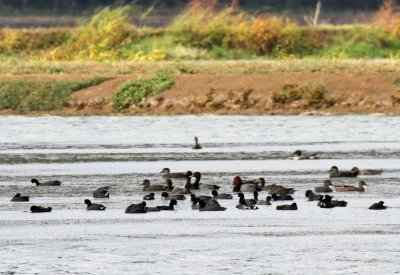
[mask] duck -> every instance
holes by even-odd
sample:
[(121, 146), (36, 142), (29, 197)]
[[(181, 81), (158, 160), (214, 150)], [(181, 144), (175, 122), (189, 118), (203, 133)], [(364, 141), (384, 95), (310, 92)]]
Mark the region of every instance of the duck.
[(18, 192), (11, 200), (11, 202), (28, 202), (29, 200), (29, 196), (21, 196), (20, 192), (19, 194)]
[(195, 143), (192, 145), (192, 149), (197, 150), (202, 149), (202, 146), (198, 143), (198, 139), (199, 138), (195, 137), (194, 138)]
[(205, 201), (201, 200), (199, 200), (199, 211), (224, 211), (227, 209), (224, 207), (220, 206), (218, 202), (215, 200), (211, 200), (208, 202), (215, 201), (212, 203), (206, 203)]
[(243, 182), (240, 176), (235, 176), (233, 182), (233, 192), (253, 192), (257, 190), (258, 186), (258, 184), (254, 183), (243, 184)]
[(357, 167), (353, 167), (350, 171), (339, 171), (338, 167), (336, 166), (332, 166), (330, 170), (327, 172), (330, 172), (329, 176), (330, 178), (339, 177), (357, 177), (359, 173), (359, 169)]
[(317, 154), (319, 153), (304, 153), (300, 150), (296, 150), (292, 155), (294, 160), (303, 160), (318, 159)]
[(364, 186), (369, 186), (363, 181), (359, 181), (358, 186), (359, 187), (355, 186), (345, 185), (340, 186), (336, 186), (335, 185), (336, 191), (341, 192), (364, 192), (365, 190)]
[(230, 194), (219, 194), (217, 190), (212, 190), (211, 193), (213, 195), (213, 199), (218, 200), (233, 199), (233, 196)]
[(103, 211), (107, 208), (104, 205), (100, 204), (93, 204), (89, 199), (85, 199), (84, 202), (87, 206), (87, 210), (94, 210), (99, 211)]
[(272, 198), (269, 196), (267, 196), (266, 200), (259, 200), (258, 197), (258, 191), (254, 191), (253, 195), (254, 197), (254, 201), (255, 201), (257, 205), (271, 205), (271, 202), (270, 202)]
[(50, 212), (52, 211), (52, 207), (46, 207), (34, 205), (30, 207), (30, 211), (33, 213), (37, 213)]
[(180, 172), (171, 173), (169, 168), (163, 168), (163, 170), (159, 173), (162, 173), (162, 178), (177, 178), (186, 179), (187, 176), (186, 173)]
[(174, 210), (174, 206), (177, 205), (177, 200), (173, 199), (172, 199), (169, 204), (168, 206), (158, 206), (156, 207), (162, 211), (170, 211)]
[(383, 210), (387, 208), (387, 206), (384, 206), (384, 202), (382, 201), (377, 202), (379, 203), (373, 203), (369, 208), (369, 209), (374, 210)]
[(155, 200), (155, 193), (148, 193), (150, 194), (146, 194), (143, 198), (143, 200)]
[(297, 204), (295, 203), (293, 203), (289, 205), (288, 204), (284, 205), (280, 205), (276, 206), (276, 210), (298, 210)]
[(39, 182), (37, 179), (33, 178), (32, 180), (31, 178), (31, 183), (37, 184), (35, 185), (38, 186), (60, 186), (62, 182), (63, 181), (55, 180), (43, 182)]
[(184, 200), (187, 198), (182, 194), (171, 194), (171, 195), (167, 192), (163, 191), (161, 195), (161, 199), (167, 200), (170, 199), (180, 200)]
[(189, 194), (193, 193), (188, 189), (184, 188), (175, 188), (172, 183), (171, 179), (167, 179), (166, 182), (167, 186), (164, 190), (172, 194), (180, 194), (182, 195)]
[(213, 197), (205, 195), (203, 195), (197, 196), (194, 194), (189, 195), (191, 196), (191, 201), (193, 202), (196, 198), (200, 200), (202, 200), (206, 202), (207, 202), (213, 198)]
[(196, 187), (195, 185), (191, 183), (191, 176), (187, 176), (186, 182), (184, 188), (187, 190), (197, 190), (199, 189), (199, 185), (197, 183)]
[(359, 174), (362, 175), (377, 175), (382, 174), (383, 170), (381, 169), (363, 169), (362, 171), (361, 169)]
[(273, 195), (271, 194), (282, 195), (293, 194), (296, 190), (293, 188), (287, 188), (283, 186), (274, 184), (266, 186), (265, 187), (264, 189), (267, 190), (268, 194)]
[(211, 184), (204, 184), (200, 183), (201, 175), (201, 173), (199, 172), (195, 172), (194, 171), (193, 176), (195, 179), (195, 181), (192, 186), (196, 189), (207, 189), (211, 190), (220, 189), (220, 186)]
[(255, 205), (256, 203), (254, 199), (245, 199), (243, 192), (238, 194), (239, 200), (239, 204), (235, 207), (241, 210), (255, 210), (259, 208)]
[(125, 213), (131, 214), (135, 214), (146, 213), (148, 212), (146, 208), (146, 203), (144, 200), (143, 202), (136, 204), (132, 204), (128, 206), (125, 210)]
[(323, 196), (324, 195), (320, 195), (314, 194), (315, 193), (311, 190), (307, 190), (305, 193), (305, 195), (308, 199), (308, 201), (319, 201)]
[(318, 206), (321, 208), (328, 208), (341, 207), (345, 207), (347, 206), (347, 202), (346, 201), (332, 200), (333, 196), (325, 195), (324, 197), (320, 198), (320, 199), (317, 205)]
[(287, 200), (293, 200), (293, 197), (291, 195), (283, 194), (282, 195), (272, 194), (271, 197), (274, 201)]
[(314, 191), (320, 193), (326, 193), (333, 192), (333, 190), (329, 187), (334, 185), (332, 183), (330, 180), (325, 180), (323, 184), (323, 186), (318, 186), (314, 188)]
[(96, 198), (109, 198), (109, 189), (110, 187), (106, 186), (108, 187), (101, 187), (97, 189), (93, 192), (93, 197)]
[(167, 186), (161, 185), (155, 185), (157, 184), (152, 185), (148, 179), (145, 179), (141, 185), (142, 187), (143, 185), (142, 191), (164, 191), (166, 187)]

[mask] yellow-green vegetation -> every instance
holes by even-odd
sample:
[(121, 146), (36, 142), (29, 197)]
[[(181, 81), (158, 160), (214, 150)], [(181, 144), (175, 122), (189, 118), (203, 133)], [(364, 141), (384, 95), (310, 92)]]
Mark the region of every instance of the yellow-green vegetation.
[(88, 21), (83, 23), (77, 28), (63, 28), (28, 30), (6, 29), (0, 31), (0, 59), (19, 58), (26, 60), (122, 61), (202, 60), (219, 59), (261, 59), (266, 57), (283, 60), (308, 57), (336, 59), (355, 58), (398, 58), (400, 50), (400, 16), (388, 8), (378, 13), (374, 24), (338, 26), (300, 26), (284, 17), (272, 15), (251, 15), (232, 7), (220, 8), (196, 0), (185, 11), (177, 15), (171, 24), (162, 29), (154, 29), (135, 26), (129, 19), (137, 10), (122, 7), (114, 9), (106, 8), (98, 12)]
[(170, 71), (159, 71), (152, 76), (148, 78), (140, 78), (132, 80), (129, 80), (122, 84), (119, 90), (112, 95), (111, 102), (112, 107), (118, 110), (122, 110), (127, 108), (134, 104), (139, 103), (143, 100), (150, 96), (171, 88), (175, 83)]
[(328, 95), (328, 91), (324, 85), (320, 85), (314, 86), (308, 85), (304, 86), (293, 84), (287, 84), (282, 87), (282, 89), (273, 93), (272, 98), (273, 103), (277, 105), (283, 105), (290, 104), (296, 102), (301, 102), (301, 106), (306, 108), (311, 107), (315, 108), (328, 107), (335, 105), (335, 100)]
[(75, 91), (98, 84), (107, 79), (102, 77), (93, 77), (93, 78), (65, 81), (30, 81), (12, 80), (0, 81), (0, 110), (10, 109), (23, 112), (26, 111), (49, 111), (59, 109), (64, 106), (69, 95)]

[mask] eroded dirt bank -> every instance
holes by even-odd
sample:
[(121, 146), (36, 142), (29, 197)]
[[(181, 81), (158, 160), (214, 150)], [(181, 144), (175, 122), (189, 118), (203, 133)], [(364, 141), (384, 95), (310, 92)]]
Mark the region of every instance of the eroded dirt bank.
[[(134, 75), (115, 76), (111, 79), (97, 86), (75, 92), (70, 96), (69, 101), (64, 109), (51, 112), (55, 114), (81, 115), (102, 114), (155, 114), (159, 115), (178, 114), (298, 114), (306, 113), (331, 114), (361, 113), (366, 114), (382, 113), (387, 114), (400, 114), (400, 85), (396, 80), (400, 77), (399, 73), (393, 72), (353, 73), (344, 72), (332, 73), (321, 72), (307, 73), (288, 73), (250, 74), (184, 74), (175, 76), (176, 84), (172, 89), (151, 97), (145, 101), (122, 112), (118, 112), (109, 106), (110, 99), (112, 95), (124, 81), (138, 77)], [(326, 88), (328, 96), (334, 99), (334, 105), (310, 106), (300, 100), (285, 104), (277, 104), (272, 101), (272, 94), (288, 84), (309, 85), (313, 86), (322, 85)], [(77, 76), (64, 75), (65, 78)], [(41, 78), (37, 74), (34, 78)]]

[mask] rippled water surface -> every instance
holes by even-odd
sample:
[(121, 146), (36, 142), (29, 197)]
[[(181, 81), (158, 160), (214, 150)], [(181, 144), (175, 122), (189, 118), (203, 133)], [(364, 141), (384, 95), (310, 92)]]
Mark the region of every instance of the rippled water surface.
[[(400, 181), (400, 121), (398, 117), (373, 116), (222, 116), (112, 117), (0, 116), (0, 272), (52, 274), (60, 273), (117, 274), (199, 274), (203, 273), (304, 274), (316, 273), (339, 274), (392, 274), (400, 271), (398, 260), (400, 253)], [(271, 206), (262, 206), (256, 211), (241, 211), (235, 208), (238, 200), (220, 202), (228, 209), (224, 212), (198, 212), (191, 209), (189, 200), (179, 202), (176, 211), (133, 215), (125, 214), (124, 210), (129, 204), (139, 202), (145, 193), (139, 184), (147, 177), (153, 183), (161, 184), (160, 170), (167, 166), (173, 171), (202, 171), (202, 182), (221, 185), (221, 192), (230, 192), (235, 174), (249, 179), (264, 177), (268, 184), (275, 183), (296, 188), (294, 197), (299, 207), (298, 211), (283, 212), (274, 210), (278, 202)], [(347, 208), (319, 209), (314, 202), (305, 201), (304, 192), (322, 183), (328, 176), (328, 170), (333, 164), (345, 170), (356, 166), (361, 169), (374, 168), (385, 170), (382, 175), (360, 176), (356, 179), (335, 179), (333, 184), (356, 184), (362, 178), (368, 185), (363, 193), (347, 193), (333, 192), (335, 198), (349, 201)], [(289, 157), (297, 149), (319, 153), (319, 160), (295, 161)], [(86, 197), (108, 206), (105, 212), (86, 211), (83, 201)], [(56, 179), (64, 181), (60, 187), (36, 187), (29, 182), (32, 177), (42, 181)], [(111, 199), (92, 199), (93, 190), (101, 186), (111, 186)], [(31, 214), (28, 210), (33, 203), (53, 207), (52, 213)], [(368, 211), (369, 205), (382, 199), (390, 208), (384, 211)], [(31, 196), (29, 203), (13, 203), (9, 200), (17, 192)], [(190, 148), (194, 136), (198, 136), (203, 149), (195, 151)], [(147, 204), (151, 206), (168, 204), (158, 198)], [(183, 187), (185, 181), (174, 181), (174, 186)], [(198, 190), (196, 194), (209, 194), (208, 190)], [(260, 196), (263, 200), (267, 194), (263, 191)]]

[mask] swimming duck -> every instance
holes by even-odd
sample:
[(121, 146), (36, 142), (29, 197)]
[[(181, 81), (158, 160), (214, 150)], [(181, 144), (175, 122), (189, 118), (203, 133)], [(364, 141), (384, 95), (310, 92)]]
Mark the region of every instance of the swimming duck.
[(307, 190), (305, 194), (305, 195), (308, 199), (310, 201), (319, 201), (323, 196), (324, 195), (320, 195), (314, 194), (315, 193), (311, 190)]
[(294, 160), (305, 160), (314, 159), (318, 159), (317, 154), (319, 153), (311, 153), (313, 154), (308, 153), (304, 153), (300, 150), (296, 150), (292, 155)]
[(257, 205), (271, 205), (270, 201), (271, 199), (271, 198), (269, 195), (266, 200), (259, 200), (258, 197), (258, 191), (254, 191), (253, 196), (254, 196), (254, 200)]
[(233, 199), (233, 196), (230, 194), (219, 194), (217, 190), (212, 190), (213, 199), (218, 200)]
[(182, 194), (171, 194), (170, 196), (170, 194), (166, 192), (162, 192), (161, 197), (161, 199), (167, 200), (170, 199), (180, 200), (184, 200), (187, 198)]
[(52, 207), (46, 207), (34, 205), (30, 207), (30, 211), (33, 213), (37, 213), (50, 212), (52, 211)]
[(167, 186), (165, 190), (166, 191), (172, 194), (183, 194), (181, 195), (187, 194), (191, 194), (191, 191), (189, 189), (181, 188), (175, 188), (172, 184), (172, 183), (171, 179), (167, 179), (166, 182)]
[(264, 190), (268, 190), (267, 191), (270, 195), (275, 194), (281, 195), (292, 194), (296, 191), (294, 188), (287, 188), (283, 186), (274, 184), (266, 186), (265, 186)]
[(343, 192), (354, 192), (352, 191), (360, 192), (364, 192), (365, 190), (364, 186), (368, 186), (367, 185), (364, 181), (360, 181), (357, 188), (357, 186), (344, 185), (340, 186), (335, 186), (336, 190), (336, 191)]
[(92, 204), (90, 200), (89, 199), (85, 199), (84, 202), (87, 206), (87, 210), (95, 210), (102, 211), (106, 209), (106, 207), (104, 205), (100, 204)]
[(162, 173), (162, 178), (178, 178), (185, 179), (187, 177), (186, 173), (177, 172), (173, 173), (170, 173), (170, 169), (168, 168), (162, 168), (164, 169), (160, 172)]
[(272, 194), (271, 197), (274, 201), (285, 200), (293, 200), (293, 197), (291, 195), (281, 194), (283, 195)]
[(320, 198), (320, 199), (317, 205), (321, 208), (328, 208), (341, 207), (345, 207), (347, 206), (347, 202), (346, 201), (332, 200), (333, 196), (325, 195), (324, 197)]
[(384, 202), (382, 201), (377, 202), (379, 203), (375, 203), (370, 206), (369, 209), (374, 210), (383, 210), (387, 208), (387, 206), (384, 206)]
[(377, 175), (382, 174), (383, 170), (381, 169), (362, 169), (364, 170), (360, 170), (360, 175)]
[(240, 176), (235, 176), (233, 182), (233, 192), (253, 192), (257, 190), (258, 186), (259, 185), (255, 183), (253, 184), (243, 184), (243, 182)]
[(193, 202), (196, 198), (200, 200), (202, 200), (206, 202), (207, 202), (213, 198), (213, 197), (205, 195), (203, 195), (197, 196), (194, 194), (189, 195), (191, 196), (191, 201)]
[(200, 183), (201, 175), (201, 173), (199, 172), (195, 172), (194, 171), (193, 176), (195, 179), (195, 181), (192, 186), (196, 189), (200, 189), (198, 188), (204, 189), (206, 189), (213, 190), (221, 188), (217, 185), (209, 184), (204, 184)]
[(280, 205), (276, 206), (276, 210), (298, 210), (297, 204), (295, 203), (293, 203), (289, 205)]
[(150, 193), (146, 195), (143, 197), (143, 200), (155, 200), (155, 194), (154, 193)]
[(52, 181), (40, 182), (36, 179), (31, 179), (31, 182), (36, 184), (36, 186), (60, 186), (62, 182), (63, 181), (54, 180)]
[(259, 208), (255, 205), (256, 203), (254, 199), (245, 199), (244, 195), (243, 193), (239, 193), (238, 196), (240, 198), (239, 200), (239, 204), (235, 207), (242, 210), (255, 210)]
[(158, 208), (162, 211), (170, 211), (174, 210), (174, 206), (177, 205), (177, 201), (174, 199), (172, 199), (169, 204), (168, 206), (157, 206), (157, 208)]
[(147, 213), (146, 204), (146, 203), (144, 200), (143, 202), (136, 204), (132, 204), (125, 209), (125, 213), (133, 214), (142, 213)]
[(330, 172), (329, 176), (330, 178), (337, 177), (357, 177), (358, 173), (359, 175), (359, 170), (357, 167), (353, 167), (350, 171), (339, 171), (338, 167), (336, 166), (332, 166), (330, 170), (327, 172)]
[(225, 207), (221, 207), (218, 202), (214, 200), (210, 200), (209, 202), (214, 201), (213, 203), (207, 203), (202, 200), (199, 200), (199, 211), (225, 211), (226, 209)]
[(333, 186), (332, 182), (329, 180), (325, 180), (323, 186), (318, 186), (314, 188), (315, 193), (316, 192), (323, 193), (328, 193), (334, 191), (328, 186)]
[(198, 184), (196, 185), (192, 184), (191, 181), (191, 176), (187, 176), (186, 183), (184, 187), (185, 189), (190, 190), (197, 190), (199, 189), (199, 185)]
[(19, 194), (18, 192), (11, 200), (11, 202), (25, 202), (29, 201), (29, 196), (21, 196), (20, 192)]
[(166, 187), (167, 186), (161, 185), (155, 185), (157, 184), (152, 185), (148, 179), (145, 179), (141, 185), (142, 187), (143, 185), (142, 191), (164, 191)]
[(195, 137), (194, 138), (195, 143), (192, 145), (192, 149), (199, 150), (197, 149), (202, 149), (202, 146), (198, 143), (198, 139), (199, 138)]
[(108, 187), (101, 187), (97, 189), (93, 192), (93, 197), (96, 198), (109, 198), (109, 189), (110, 187), (106, 186)]

